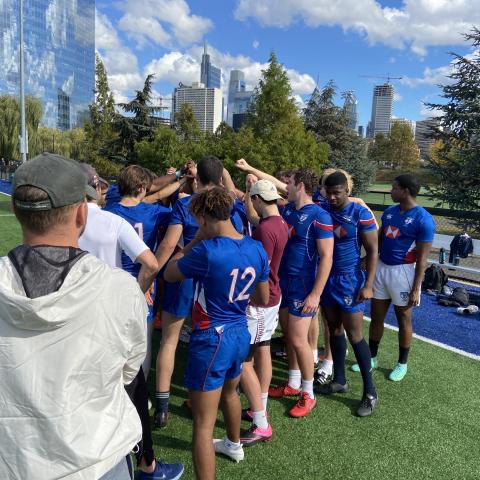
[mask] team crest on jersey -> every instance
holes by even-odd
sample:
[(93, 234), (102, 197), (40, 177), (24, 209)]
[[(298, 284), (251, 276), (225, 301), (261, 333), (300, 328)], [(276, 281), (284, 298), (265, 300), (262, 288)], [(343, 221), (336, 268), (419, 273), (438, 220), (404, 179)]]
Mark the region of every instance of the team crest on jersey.
[(301, 309), (303, 305), (303, 301), (299, 300), (293, 300), (293, 305), (296, 310), (297, 310)]
[(300, 215), (299, 220), (300, 223), (303, 223), (308, 217), (309, 216), (305, 214), (301, 214), (303, 215)]
[(400, 235), (400, 231), (397, 227), (393, 226), (389, 226), (384, 229), (385, 236), (388, 238), (395, 239), (399, 237)]
[(403, 301), (407, 301), (409, 297), (409, 292), (400, 292), (400, 296)]
[(352, 297), (346, 297), (348, 296), (344, 297), (344, 302), (347, 306), (351, 306), (353, 302), (353, 301)]
[(346, 236), (347, 235), (347, 231), (340, 225), (334, 225), (333, 229), (334, 233), (334, 235), (338, 238), (342, 238)]
[(411, 224), (414, 220), (412, 217), (407, 217), (404, 222), (405, 225), (407, 225)]
[(387, 214), (386, 217), (386, 219), (390, 219), (394, 216), (391, 214)]

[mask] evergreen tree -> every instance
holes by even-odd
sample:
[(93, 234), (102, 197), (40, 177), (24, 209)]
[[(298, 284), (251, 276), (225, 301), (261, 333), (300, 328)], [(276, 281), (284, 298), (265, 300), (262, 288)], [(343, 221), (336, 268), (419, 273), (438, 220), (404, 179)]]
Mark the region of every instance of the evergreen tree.
[(319, 171), (326, 158), (326, 150), (317, 144), (313, 135), (306, 130), (292, 94), (290, 83), (284, 67), (277, 60), (276, 56), (273, 51), (270, 56), (268, 68), (262, 71), (262, 76), (256, 88), (243, 135), (250, 129), (259, 145), (258, 151), (262, 157), (257, 153), (254, 158), (247, 159), (253, 165), (270, 173), (280, 170), (302, 166)]
[(93, 128), (93, 131), (98, 133), (98, 130), (106, 129), (110, 129), (114, 121), (116, 116), (114, 99), (110, 89), (106, 70), (100, 57), (97, 53), (96, 57), (95, 80), (95, 102), (89, 106), (90, 114), (90, 122)]
[(324, 167), (342, 168), (352, 175), (354, 182), (354, 194), (364, 193), (375, 176), (376, 164), (367, 154), (367, 142), (358, 136), (356, 132), (348, 127), (349, 120), (346, 110), (334, 104), (334, 97), (336, 93), (335, 83), (331, 81), (320, 91), (315, 89), (304, 111), (304, 119), (306, 128), (315, 135), (317, 142), (328, 147), (328, 160)]
[[(449, 204), (451, 208), (457, 209), (478, 210), (480, 206), (480, 178), (478, 173), (480, 166), (480, 52), (480, 32), (479, 28), (473, 28), (471, 32), (463, 36), (477, 49), (474, 53), (464, 56), (452, 53), (454, 59), (453, 63), (454, 71), (448, 76), (454, 81), (450, 84), (441, 87), (442, 97), (446, 99), (446, 104), (427, 104), (430, 108), (442, 111), (441, 122), (443, 129), (438, 129), (436, 135), (441, 144), (437, 144), (436, 157), (431, 156), (429, 166), (439, 183), (430, 189), (440, 201)], [(476, 231), (480, 231), (480, 221), (471, 219), (466, 226), (464, 222), (458, 222), (463, 226)]]

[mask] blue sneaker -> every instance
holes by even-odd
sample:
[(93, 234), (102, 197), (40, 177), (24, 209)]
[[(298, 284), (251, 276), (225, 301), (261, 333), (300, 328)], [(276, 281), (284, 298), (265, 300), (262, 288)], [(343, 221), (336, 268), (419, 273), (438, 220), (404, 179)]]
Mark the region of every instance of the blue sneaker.
[(138, 476), (138, 480), (176, 480), (180, 479), (184, 471), (184, 465), (180, 463), (173, 464), (169, 464), (156, 460), (156, 466), (154, 472), (150, 473), (139, 471)]
[(393, 370), (392, 371), (389, 376), (389, 379), (396, 382), (401, 381), (405, 376), (407, 372), (407, 364), (405, 364), (397, 363)]

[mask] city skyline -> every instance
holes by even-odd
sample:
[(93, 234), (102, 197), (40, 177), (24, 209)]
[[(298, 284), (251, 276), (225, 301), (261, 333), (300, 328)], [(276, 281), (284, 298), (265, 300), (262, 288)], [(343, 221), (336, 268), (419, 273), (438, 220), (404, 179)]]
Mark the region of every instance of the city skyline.
[(245, 73), (246, 89), (251, 90), (258, 80), (272, 48), (286, 68), (296, 100), (304, 103), (318, 83), (320, 88), (333, 78), (340, 91), (335, 103), (342, 105), (340, 92), (353, 90), (358, 101), (359, 124), (366, 127), (371, 115), (373, 85), (384, 83), (381, 79), (364, 78), (363, 75), (404, 77), (394, 81), (395, 93), (393, 115), (418, 121), (431, 115), (421, 102), (439, 101), (440, 89), (436, 86), (447, 81), (446, 76), (451, 70), (449, 50), (465, 55), (472, 52), (460, 35), (470, 30), (472, 24), (480, 24), (480, 11), (473, 0), (446, 2), (430, 0), (407, 1), (393, 0), (356, 2), (352, 0), (343, 0), (333, 3), (322, 0), (307, 0), (303, 2), (266, 0), (237, 0), (233, 2), (208, 2), (197, 0), (126, 0), (116, 3), (97, 2), (97, 49), (102, 56), (109, 75), (110, 84), (118, 101), (130, 98), (148, 73), (156, 73), (155, 92), (167, 98), (179, 82), (187, 84), (198, 81), (204, 40), (208, 40), (208, 53), (213, 64), (222, 70), (222, 87), (226, 106), (230, 70), (241, 70)]

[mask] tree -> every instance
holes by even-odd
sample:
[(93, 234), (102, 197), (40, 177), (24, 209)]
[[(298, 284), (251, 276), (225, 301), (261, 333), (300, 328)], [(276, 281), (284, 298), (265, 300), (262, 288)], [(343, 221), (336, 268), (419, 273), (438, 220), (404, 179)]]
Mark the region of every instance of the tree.
[(404, 170), (417, 170), (419, 166), (420, 156), (420, 152), (414, 138), (413, 133), (409, 125), (394, 121), (388, 136), (387, 153), (387, 162), (395, 168), (398, 168)]
[(253, 165), (270, 173), (280, 170), (301, 166), (320, 171), (322, 165), (326, 159), (326, 150), (318, 145), (313, 134), (306, 131), (304, 124), (292, 95), (292, 90), (285, 69), (277, 60), (276, 56), (273, 51), (270, 56), (268, 68), (262, 71), (262, 76), (256, 88), (243, 135), (250, 129), (255, 139), (259, 144), (262, 158), (247, 158)]
[(328, 149), (328, 160), (324, 167), (342, 168), (352, 175), (354, 182), (354, 194), (365, 192), (375, 175), (377, 165), (367, 154), (367, 142), (358, 136), (356, 132), (348, 127), (349, 119), (346, 110), (335, 105), (334, 98), (337, 89), (331, 80), (322, 90), (315, 89), (304, 110), (304, 120), (306, 128), (314, 135), (319, 145), (325, 145)]
[(125, 161), (131, 163), (136, 160), (135, 151), (135, 143), (144, 140), (153, 141), (157, 125), (157, 121), (155, 115), (161, 108), (152, 105), (152, 87), (154, 75), (150, 73), (146, 78), (142, 90), (137, 90), (134, 98), (129, 103), (119, 103), (118, 105), (128, 116), (117, 115), (115, 120), (114, 129), (118, 135), (118, 140), (114, 141), (112, 147), (116, 147), (115, 156), (116, 160)]
[(368, 156), (370, 160), (376, 164), (378, 168), (386, 167), (390, 167), (389, 161), (390, 157), (389, 152), (389, 138), (382, 133), (376, 135), (374, 140), (369, 142), (368, 147)]
[[(441, 147), (435, 153), (437, 157), (431, 157), (429, 166), (438, 181), (437, 185), (430, 188), (438, 200), (449, 204), (451, 208), (463, 210), (478, 210), (480, 206), (480, 182), (478, 173), (480, 165), (480, 51), (480, 32), (479, 28), (473, 28), (470, 33), (464, 35), (465, 39), (470, 42), (477, 49), (474, 53), (464, 56), (453, 53), (453, 73), (448, 76), (453, 80), (451, 84), (442, 86), (442, 97), (447, 101), (442, 104), (426, 104), (432, 109), (442, 112), (440, 119), (443, 129), (437, 129), (436, 138), (442, 142)], [(469, 219), (468, 228), (480, 232), (480, 220)]]

